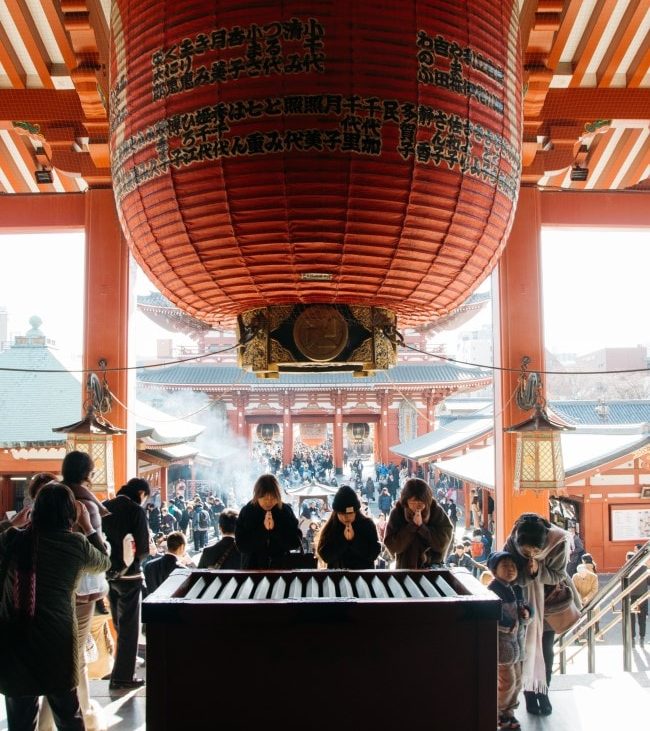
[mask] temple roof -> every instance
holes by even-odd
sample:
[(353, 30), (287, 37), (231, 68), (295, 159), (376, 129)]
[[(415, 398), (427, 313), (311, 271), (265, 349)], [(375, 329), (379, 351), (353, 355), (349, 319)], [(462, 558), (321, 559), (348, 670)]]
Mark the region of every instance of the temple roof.
[(554, 412), (572, 424), (633, 424), (643, 422), (650, 422), (650, 400), (609, 400), (605, 401), (591, 400), (579, 401), (552, 401), (550, 404)]
[[(78, 376), (67, 371), (46, 343), (46, 339), (38, 328), (40, 320), (36, 326), (31, 321), (32, 329), (7, 350), (0, 354), (0, 445), (7, 446), (37, 442), (42, 445), (59, 445), (65, 443), (66, 435), (52, 432), (52, 428), (77, 421), (81, 415), (81, 383)], [(47, 373), (24, 372), (32, 370), (63, 370), (63, 372)]]
[[(632, 453), (650, 443), (650, 435), (646, 425), (637, 425), (636, 429), (609, 427), (601, 427), (599, 431), (593, 427), (585, 431), (563, 432), (561, 436), (562, 450), (565, 474), (568, 478), (608, 463)], [(436, 467), (446, 474), (489, 488), (494, 488), (494, 446), (488, 446), (483, 448), (470, 450), (467, 454), (451, 459), (437, 462)]]
[(389, 447), (390, 451), (413, 460), (420, 460), (435, 454), (440, 454), (475, 440), (482, 436), (488, 435), (493, 431), (494, 422), (491, 414), (487, 417), (468, 419), (460, 419), (439, 427), (433, 431), (403, 443)]
[[(414, 460), (427, 460), (467, 446), (480, 437), (491, 433), (494, 426), (491, 403), (484, 400), (474, 400), (476, 404), (488, 405), (479, 412), (443, 420), (438, 428), (412, 440), (390, 447), (391, 451)], [(598, 401), (549, 401), (549, 409), (568, 423), (579, 425), (578, 432), (582, 434), (591, 433), (600, 436), (608, 432), (619, 436), (630, 433), (637, 434), (640, 428), (639, 424), (650, 423), (650, 400), (622, 401), (606, 401), (609, 410), (606, 423), (594, 409), (603, 403)], [(454, 401), (453, 403), (472, 404), (472, 399)], [(469, 458), (461, 464), (474, 465), (474, 460)]]
[(440, 364), (406, 364), (398, 365), (388, 371), (375, 374), (362, 379), (353, 377), (352, 373), (302, 374), (291, 374), (281, 373), (278, 378), (271, 381), (260, 380), (252, 373), (246, 372), (235, 366), (207, 365), (174, 365), (138, 372), (139, 383), (156, 384), (162, 387), (171, 386), (235, 386), (263, 388), (293, 386), (297, 387), (349, 385), (359, 387), (364, 385), (385, 386), (396, 384), (454, 384), (488, 380), (492, 378), (491, 371), (475, 368), (464, 368), (448, 363)]

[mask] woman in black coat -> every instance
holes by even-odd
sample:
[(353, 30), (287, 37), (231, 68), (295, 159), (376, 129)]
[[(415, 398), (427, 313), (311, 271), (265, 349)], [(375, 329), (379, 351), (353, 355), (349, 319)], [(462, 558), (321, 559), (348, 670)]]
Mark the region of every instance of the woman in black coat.
[(267, 474), (259, 477), (253, 488), (253, 498), (240, 510), (235, 530), (235, 542), (242, 555), (241, 568), (250, 570), (257, 569), (275, 569), (284, 568), (284, 557), (293, 549), (301, 548), (302, 534), (298, 527), (298, 521), (290, 505), (283, 503), (279, 483), (274, 475)]
[(332, 506), (333, 512), (321, 530), (318, 542), (317, 552), (322, 561), (327, 564), (328, 569), (372, 569), (381, 549), (374, 521), (360, 513), (360, 502), (354, 490), (348, 486), (342, 486), (335, 495)]

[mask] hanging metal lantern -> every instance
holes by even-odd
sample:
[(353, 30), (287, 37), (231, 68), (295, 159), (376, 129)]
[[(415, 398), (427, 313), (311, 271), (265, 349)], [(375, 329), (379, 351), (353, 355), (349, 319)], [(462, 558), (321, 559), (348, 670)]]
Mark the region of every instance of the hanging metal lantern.
[(371, 429), (367, 423), (349, 423), (347, 429), (348, 437), (352, 439), (355, 443), (359, 444), (368, 438)]
[(256, 433), (259, 440), (265, 443), (269, 444), (275, 439), (277, 439), (280, 433), (280, 426), (276, 423), (259, 423), (256, 429)]
[(86, 382), (87, 396), (84, 403), (85, 415), (81, 421), (65, 426), (53, 428), (52, 431), (67, 434), (66, 443), (66, 453), (77, 451), (88, 454), (92, 460), (94, 465), (91, 488), (99, 496), (112, 497), (115, 492), (113, 436), (126, 434), (126, 430), (113, 426), (104, 415), (111, 407), (110, 395), (106, 381), (102, 384), (94, 373), (90, 373)]
[(395, 335), (396, 317), (407, 326), (446, 314), (462, 303), (495, 266), (511, 226), (519, 187), (522, 95), (518, 35), (518, 3), (513, 0), (475, 0), (469, 3), (355, 0), (275, 1), (115, 0), (112, 5), (110, 141), (114, 191), (124, 232), (136, 259), (163, 293), (180, 308), (210, 324), (226, 324), (239, 318), (243, 366), (267, 376), (283, 370), (353, 370), (361, 374), (392, 365), (396, 358)]
[(534, 416), (516, 425), (509, 427), (503, 431), (517, 434), (514, 474), (514, 489), (563, 489), (565, 477), (561, 441), (561, 432), (574, 428), (567, 424), (553, 419), (547, 413), (542, 395), (542, 384), (538, 374), (525, 372), (530, 360), (527, 356), (522, 361), (522, 372), (520, 376), (517, 391), (515, 395), (519, 406), (523, 410), (534, 408)]

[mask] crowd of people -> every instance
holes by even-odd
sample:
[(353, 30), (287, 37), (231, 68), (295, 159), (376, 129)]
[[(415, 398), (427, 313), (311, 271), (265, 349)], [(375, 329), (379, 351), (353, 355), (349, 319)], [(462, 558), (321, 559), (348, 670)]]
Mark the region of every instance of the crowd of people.
[[(457, 536), (458, 509), (445, 483), (432, 487), (423, 477), (396, 475), (401, 487), (394, 499), (389, 485), (394, 465), (376, 465), (375, 477), (338, 486), (332, 500), (303, 500), (296, 515), (278, 476), (269, 472), (256, 479), (250, 500), (239, 508), (225, 505), (221, 495), (194, 496), (190, 501), (181, 494), (159, 508), (151, 501), (148, 481), (135, 477), (122, 486), (115, 497), (100, 503), (90, 489), (93, 462), (86, 453), (70, 452), (62, 463), (61, 478), (47, 472), (34, 476), (29, 487), (31, 504), (0, 525), (0, 612), (3, 653), (0, 662), (0, 691), (5, 695), (9, 730), (38, 729), (106, 729), (99, 706), (90, 699), (87, 668), (87, 648), (92, 616), (108, 602), (117, 637), (108, 688), (115, 692), (140, 688), (146, 681), (136, 676), (142, 594), (155, 592), (177, 567), (195, 565), (186, 548), (192, 539), (199, 568), (219, 570), (288, 568), (287, 557), (298, 551), (313, 553), (319, 568), (352, 570), (376, 568), (417, 569), (446, 566), (467, 569), (500, 598), (497, 729), (518, 729), (520, 725), (514, 714), (522, 689), (528, 713), (548, 716), (553, 710), (549, 699), (555, 632), (549, 601), (550, 592), (563, 583), (571, 593), (576, 606), (587, 605), (598, 591), (597, 567), (574, 530), (566, 531), (536, 514), (520, 515), (503, 547), (495, 552), (490, 525), (483, 525), (483, 512), (472, 513), (474, 528), (469, 536)], [(633, 616), (633, 635), (645, 640), (647, 600)], [(632, 579), (639, 579), (633, 598), (640, 599), (647, 590), (647, 568), (642, 565)], [(311, 470), (315, 462), (301, 453), (293, 470)]]

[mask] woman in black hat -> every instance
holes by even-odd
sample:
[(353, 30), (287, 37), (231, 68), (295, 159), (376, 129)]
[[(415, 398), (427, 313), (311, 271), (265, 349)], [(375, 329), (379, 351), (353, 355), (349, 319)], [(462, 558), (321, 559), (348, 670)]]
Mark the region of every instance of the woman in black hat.
[(431, 488), (423, 479), (411, 478), (405, 482), (398, 501), (392, 509), (388, 520), (384, 542), (386, 547), (396, 558), (396, 568), (416, 569), (429, 567), (433, 564), (443, 564), (453, 536), (453, 526), (447, 514), (434, 499)]
[(555, 632), (544, 620), (544, 606), (545, 586), (550, 588), (559, 583), (566, 583), (574, 595), (574, 600), (579, 608), (580, 600), (566, 571), (570, 550), (570, 537), (567, 532), (535, 513), (525, 513), (516, 521), (503, 549), (515, 556), (518, 570), (517, 583), (523, 587), (526, 603), (532, 607), (532, 620), (527, 629), (523, 671), (523, 685), (527, 711), (535, 715), (550, 715), (553, 709), (548, 696), (548, 688), (551, 678)]
[(361, 513), (359, 497), (350, 486), (341, 486), (335, 495), (332, 506), (333, 512), (321, 530), (317, 547), (317, 554), (329, 569), (372, 569), (381, 549), (374, 521)]

